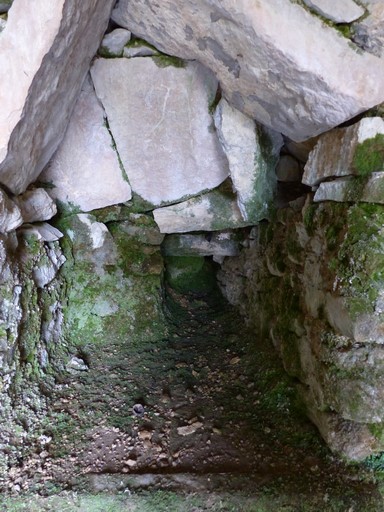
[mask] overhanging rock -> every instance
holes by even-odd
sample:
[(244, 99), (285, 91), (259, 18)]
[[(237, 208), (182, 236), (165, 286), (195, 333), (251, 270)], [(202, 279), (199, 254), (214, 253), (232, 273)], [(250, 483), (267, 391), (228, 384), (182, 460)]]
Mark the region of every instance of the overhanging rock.
[(114, 21), (158, 47), (162, 51), (187, 59), (196, 59), (212, 69), (220, 81), (224, 95), (231, 104), (251, 117), (296, 141), (305, 140), (325, 131), (384, 101), (384, 61), (363, 51), (335, 29), (323, 23), (321, 19), (307, 11), (297, 3), (287, 0), (187, 0), (183, 2), (144, 0), (121, 0), (112, 14)]
[(81, 86), (89, 67), (90, 61), (96, 51), (106, 27), (114, 0), (34, 0), (32, 9), (29, 0), (15, 0), (9, 12), (7, 24), (0, 38), (0, 183), (16, 194), (23, 192), (30, 183), (34, 181), (46, 165), (62, 139)]

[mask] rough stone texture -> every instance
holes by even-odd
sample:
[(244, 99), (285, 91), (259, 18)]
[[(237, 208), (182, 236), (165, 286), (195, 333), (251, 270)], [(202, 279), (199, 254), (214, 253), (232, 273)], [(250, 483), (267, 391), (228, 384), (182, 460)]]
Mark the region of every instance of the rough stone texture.
[(100, 55), (107, 57), (113, 56), (116, 57), (121, 57), (125, 46), (129, 41), (131, 37), (131, 33), (125, 29), (118, 28), (104, 36), (99, 51)]
[(300, 391), (306, 402), (309, 414), (332, 449), (352, 459), (361, 459), (376, 451), (383, 450), (382, 428), (384, 417), (384, 335), (384, 258), (382, 250), (383, 242), (384, 206), (375, 204), (342, 204), (326, 202), (315, 205), (308, 200), (301, 212), (288, 207), (279, 211), (274, 222), (257, 227), (258, 233), (249, 240), (249, 248), (244, 249), (240, 257), (225, 260), (220, 278), (224, 292), (233, 303), (238, 303), (260, 334), (270, 337), (281, 357), (286, 371), (301, 382)]
[(106, 126), (104, 111), (95, 94), (91, 82), (87, 79), (84, 83), (64, 139), (49, 165), (39, 177), (39, 181), (54, 185), (49, 194), (61, 202), (86, 212), (95, 209), (128, 201), (131, 197), (131, 190), (129, 184), (123, 175), (118, 156), (110, 134)]
[(44, 189), (39, 188), (37, 189), (30, 190), (19, 196), (13, 199), (21, 211), (23, 222), (30, 223), (48, 220), (52, 218), (57, 212), (57, 208), (54, 201)]
[(352, 0), (339, 0), (336, 2), (332, 0), (304, 0), (305, 4), (319, 14), (336, 23), (351, 23), (363, 15), (365, 11), (362, 7), (358, 5)]
[(6, 27), (0, 38), (0, 103), (2, 107), (0, 111), (0, 183), (4, 184), (14, 193), (18, 194), (24, 191), (29, 184), (34, 181), (46, 165), (61, 141), (82, 83), (88, 70), (90, 61), (96, 51), (107, 23), (114, 0), (59, 0), (55, 2), (44, 0), (36, 0), (31, 10), (29, 0), (17, 0), (10, 9)]
[(303, 142), (296, 142), (291, 140), (287, 138), (284, 139), (284, 144), (286, 151), (290, 154), (300, 162), (302, 163), (306, 163), (308, 159), (310, 153), (314, 148), (318, 140), (318, 137), (314, 137)]
[(15, 467), (25, 454), (25, 442), (35, 446), (42, 452), (44, 441), (42, 421), (47, 411), (47, 395), (51, 393), (55, 383), (51, 373), (53, 356), (63, 349), (60, 339), (62, 323), (62, 305), (60, 301), (60, 282), (57, 277), (57, 271), (63, 264), (64, 258), (58, 243), (53, 241), (49, 244), (45, 244), (30, 233), (20, 232), (0, 236), (0, 403), (2, 414), (2, 427), (0, 431), (0, 488), (4, 490), (4, 485), (10, 474), (10, 469)]
[(358, 200), (363, 202), (384, 204), (384, 172), (375, 172), (370, 175), (368, 179), (361, 182), (353, 178), (342, 178), (328, 182), (321, 183), (315, 194), (314, 199), (315, 202), (326, 201), (330, 201), (345, 202)]
[(276, 168), (276, 172), (277, 180), (281, 182), (296, 182), (301, 180), (301, 169), (299, 163), (296, 159), (289, 155), (283, 155), (279, 160)]
[[(335, 129), (321, 136), (312, 152), (305, 167), (302, 182), (313, 187), (326, 178), (346, 176), (353, 174), (364, 174), (375, 171), (381, 171), (384, 167), (384, 161), (382, 153), (384, 130), (384, 120), (380, 117), (368, 117), (353, 125), (346, 128)], [(377, 154), (377, 158), (372, 158), (373, 153)]]
[(162, 233), (179, 233), (195, 231), (218, 231), (250, 225), (243, 219), (237, 204), (236, 198), (230, 194), (223, 193), (219, 191), (213, 191), (195, 198), (176, 204), (153, 210), (154, 218)]
[(7, 233), (14, 230), (18, 227), (23, 223), (23, 219), (20, 210), (16, 204), (0, 189), (0, 233)]
[(227, 100), (221, 99), (216, 109), (214, 119), (220, 142), (228, 159), (231, 179), (237, 195), (237, 202), (244, 220), (256, 222), (267, 216), (273, 199), (276, 186), (276, 180), (275, 169), (280, 149), (283, 144), (282, 136), (279, 143), (274, 143), (267, 130), (255, 124), (253, 120), (228, 104)]
[(361, 21), (352, 25), (353, 41), (361, 48), (366, 51), (371, 53), (376, 56), (382, 57), (384, 44), (384, 5), (382, 0), (365, 0), (364, 3), (368, 9), (369, 15)]
[(167, 61), (139, 57), (134, 59), (99, 59), (95, 61), (91, 71), (97, 95), (105, 108), (109, 123), (119, 154), (133, 191), (144, 200), (156, 206), (181, 199), (214, 188), (224, 181), (228, 174), (227, 162), (212, 127), (213, 121), (208, 109), (216, 94), (217, 82), (212, 73), (197, 63), (189, 63), (181, 67), (175, 67)]
[(229, 257), (239, 255), (239, 242), (235, 234), (229, 230), (224, 232), (220, 232), (205, 234), (170, 235), (166, 237), (162, 247), (166, 256), (189, 256), (193, 255), (202, 256)]
[(45, 242), (51, 242), (56, 241), (63, 237), (63, 233), (59, 230), (53, 226), (45, 222), (34, 224), (23, 224), (19, 231), (27, 236), (34, 236), (37, 240)]
[(370, 54), (356, 52), (349, 40), (296, 3), (289, 0), (244, 0), (237, 2), (230, 0), (190, 0), (176, 4), (171, 0), (165, 0), (160, 3), (153, 0), (121, 0), (113, 12), (113, 19), (120, 25), (152, 43), (162, 51), (188, 59), (196, 59), (212, 69), (220, 81), (224, 95), (231, 104), (257, 120), (296, 141), (303, 140), (323, 132), (383, 101), (384, 63)]

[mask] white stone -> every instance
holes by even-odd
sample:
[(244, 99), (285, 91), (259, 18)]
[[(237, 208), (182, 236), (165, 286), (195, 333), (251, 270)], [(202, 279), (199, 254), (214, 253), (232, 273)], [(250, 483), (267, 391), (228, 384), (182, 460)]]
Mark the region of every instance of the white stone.
[(34, 236), (39, 240), (46, 242), (52, 242), (58, 240), (64, 236), (62, 232), (53, 226), (48, 223), (44, 222), (43, 223), (33, 224), (34, 225), (29, 224), (25, 224), (20, 228), (20, 232), (24, 233), (25, 235), (30, 236), (30, 235)]
[(273, 199), (276, 182), (275, 168), (279, 151), (283, 143), (282, 136), (280, 146), (271, 151), (268, 147), (272, 146), (271, 141), (266, 131), (256, 125), (254, 121), (244, 114), (230, 105), (225, 99), (221, 99), (217, 107), (214, 118), (220, 142), (228, 159), (231, 179), (237, 194), (238, 205), (244, 220), (256, 222), (268, 216), (269, 207)]
[(163, 66), (159, 60), (156, 64), (155, 58), (137, 58), (131, 59), (97, 59), (91, 70), (96, 92), (106, 111), (108, 120), (119, 154), (133, 191), (146, 201), (157, 206), (182, 199), (216, 187), (228, 177), (228, 165), (212, 126), (213, 121), (208, 109), (216, 94), (217, 82), (213, 75), (197, 62), (187, 63), (185, 67)]
[(20, 210), (16, 204), (0, 189), (0, 233), (6, 233), (14, 230), (18, 227), (23, 223), (23, 219)]
[(162, 233), (179, 233), (195, 231), (214, 231), (245, 226), (251, 224), (244, 221), (242, 217), (235, 198), (228, 197), (224, 194), (217, 191), (213, 191), (204, 195), (190, 199), (184, 202), (153, 210), (154, 218)]
[(351, 41), (293, 0), (188, 0), (181, 2), (170, 0), (120, 0), (113, 12), (113, 18), (117, 23), (153, 44), (163, 52), (187, 59), (196, 59), (213, 70), (220, 82), (224, 96), (231, 104), (251, 117), (296, 141), (304, 140), (327, 130), (384, 101), (384, 62), (369, 53), (358, 52)]
[(341, 178), (331, 181), (321, 183), (315, 194), (314, 199), (315, 202), (327, 201), (346, 202), (350, 201), (354, 202), (358, 201), (372, 203), (384, 204), (384, 172), (373, 172), (363, 185), (355, 180), (357, 178)]
[(36, 188), (38, 189), (29, 190), (20, 196), (13, 199), (20, 209), (24, 223), (30, 223), (44, 221), (51, 219), (57, 212), (57, 208), (55, 203), (51, 196), (43, 188)]
[(49, 191), (52, 197), (64, 203), (76, 207), (85, 212), (128, 201), (132, 196), (130, 185), (124, 177), (120, 166), (117, 153), (113, 146), (112, 138), (106, 126), (104, 111), (95, 94), (91, 82), (87, 79), (84, 83), (64, 139), (49, 165), (38, 178), (42, 182), (47, 182), (55, 186)]
[(155, 55), (159, 53), (154, 49), (148, 46), (144, 45), (138, 45), (140, 46), (134, 45), (136, 46), (131, 46), (125, 47), (123, 53), (123, 57), (131, 58), (136, 57), (154, 56)]
[(122, 56), (125, 45), (130, 41), (131, 36), (131, 32), (125, 29), (118, 28), (104, 36), (99, 51), (101, 55), (106, 56), (114, 56), (118, 57)]
[(337, 177), (346, 176), (359, 173), (353, 166), (353, 159), (358, 145), (369, 139), (373, 138), (377, 135), (384, 135), (384, 120), (380, 117), (368, 117), (355, 124), (346, 128), (341, 128), (333, 130), (321, 136), (318, 141), (313, 151), (310, 153), (308, 161), (304, 169), (303, 179), (303, 183), (310, 186), (314, 186), (318, 184), (323, 180), (332, 177)]
[(304, 3), (319, 14), (336, 23), (350, 23), (361, 17), (366, 12), (362, 7), (358, 5), (352, 0), (304, 0)]
[(89, 231), (88, 233), (92, 244), (91, 248), (92, 250), (101, 248), (106, 240), (110, 235), (108, 229), (106, 225), (100, 222), (95, 222), (91, 217), (86, 214), (78, 214), (77, 217), (82, 223), (86, 225)]
[(32, 9), (30, 0), (15, 0), (8, 14), (7, 24), (0, 38), (0, 182), (15, 194), (20, 194), (34, 181), (48, 162), (61, 141), (83, 81), (89, 68), (90, 61), (98, 48), (102, 35), (105, 30), (114, 0), (34, 0)]
[(296, 182), (301, 180), (301, 171), (299, 163), (296, 159), (289, 155), (284, 155), (280, 158), (276, 168), (276, 176), (278, 181), (283, 182)]

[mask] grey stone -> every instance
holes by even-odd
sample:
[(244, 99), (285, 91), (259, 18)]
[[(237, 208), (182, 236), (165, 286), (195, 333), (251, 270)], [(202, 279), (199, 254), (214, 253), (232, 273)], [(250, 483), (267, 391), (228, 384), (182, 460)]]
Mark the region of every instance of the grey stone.
[(26, 236), (33, 236), (42, 241), (47, 242), (52, 242), (58, 240), (64, 236), (62, 232), (53, 226), (48, 223), (42, 222), (44, 223), (27, 224), (23, 224), (19, 231)]
[(315, 194), (314, 199), (315, 202), (327, 201), (346, 202), (356, 202), (358, 201), (372, 203), (384, 204), (384, 172), (373, 172), (363, 183), (355, 178), (345, 177), (326, 182), (321, 183)]
[(0, 33), (5, 29), (6, 25), (6, 20), (5, 20), (1, 18), (0, 19)]
[(0, 14), (3, 13), (7, 13), (10, 8), (13, 2), (13, 0), (1, 0), (0, 3)]
[(63, 136), (91, 60), (97, 49), (106, 27), (114, 0), (58, 0), (54, 2), (43, 0), (35, 0), (31, 9), (30, 0), (17, 0), (9, 11), (7, 25), (0, 38), (0, 80), (1, 84), (0, 135), (0, 182), (15, 194), (20, 194), (36, 179), (48, 162), (57, 148)]
[(362, 20), (352, 25), (353, 40), (359, 47), (368, 52), (369, 52), (378, 57), (382, 57), (384, 44), (384, 5), (382, 0), (365, 0), (364, 3), (370, 14)]
[(130, 40), (131, 36), (131, 32), (125, 29), (118, 28), (104, 36), (99, 51), (100, 55), (106, 57), (110, 56), (121, 57), (125, 46)]
[(314, 148), (318, 140), (318, 137), (314, 137), (302, 142), (297, 142), (293, 141), (288, 138), (284, 139), (285, 148), (290, 154), (300, 162), (305, 164), (307, 161), (310, 153)]
[(68, 206), (77, 208), (85, 212), (128, 201), (132, 196), (130, 186), (123, 174), (119, 161), (118, 155), (106, 125), (104, 111), (96, 96), (90, 80), (86, 79), (83, 85), (63, 141), (48, 166), (39, 177), (39, 181), (50, 183), (53, 187), (50, 191), (51, 196)]
[[(354, 158), (356, 153), (364, 142), (372, 140), (377, 136), (384, 136), (384, 120), (380, 117), (367, 117), (355, 124), (346, 128), (341, 128), (333, 130), (321, 136), (312, 152), (310, 153), (308, 161), (305, 167), (302, 182), (307, 185), (313, 186), (328, 178), (346, 176), (353, 174), (359, 174)], [(372, 167), (372, 171), (378, 171), (383, 170)]]
[(20, 210), (16, 204), (7, 196), (5, 192), (0, 189), (0, 233), (7, 233), (16, 229), (23, 223), (23, 219)]
[(25, 223), (29, 223), (45, 221), (51, 219), (57, 212), (57, 208), (55, 203), (51, 196), (43, 188), (35, 188), (37, 189), (28, 190), (23, 194), (14, 198), (14, 202), (18, 205)]
[(283, 155), (279, 160), (276, 169), (276, 174), (278, 181), (283, 182), (294, 182), (301, 181), (301, 174), (302, 174), (299, 162), (293, 157), (289, 155)]
[[(35, 285), (39, 288), (43, 288), (53, 281), (62, 265), (64, 264), (66, 260), (65, 256), (61, 253), (57, 253), (54, 247), (45, 246), (45, 257), (41, 259), (38, 265), (33, 268), (32, 275)], [(37, 232), (38, 236), (41, 233)]]
[(228, 231), (226, 232), (217, 232), (206, 234), (192, 234), (170, 235), (165, 238), (162, 248), (165, 255), (174, 256), (187, 256), (194, 255), (201, 256), (230, 257), (237, 256), (240, 251), (239, 243), (234, 233)]
[(339, 0), (336, 2), (333, 0), (304, 0), (305, 4), (319, 14), (336, 23), (350, 23), (361, 17), (366, 12), (363, 8), (355, 3), (353, 0)]
[(242, 227), (250, 224), (243, 220), (241, 213), (238, 207), (236, 199), (218, 191), (214, 191), (180, 203), (153, 210), (154, 218), (162, 233), (179, 233), (195, 231), (219, 231), (227, 229)]
[(261, 123), (297, 141), (304, 140), (326, 131), (384, 101), (384, 62), (366, 52), (358, 52), (351, 41), (297, 3), (290, 0), (259, 0), (255, 2), (235, 2), (231, 0), (187, 0), (183, 2), (146, 0), (121, 0), (113, 12), (113, 18), (116, 22), (157, 47), (163, 52), (186, 59), (196, 59), (213, 70), (220, 81), (224, 96), (235, 107)]
[(133, 191), (144, 200), (155, 206), (180, 200), (216, 187), (228, 177), (228, 166), (216, 135), (212, 127), (213, 121), (208, 109), (216, 94), (217, 82), (212, 73), (198, 63), (186, 63), (184, 67), (176, 67), (149, 57), (131, 59), (96, 59), (91, 71), (97, 95), (105, 108), (111, 130), (123, 165)]
[(283, 143), (282, 137), (280, 135), (280, 145), (274, 146), (266, 130), (256, 125), (254, 121), (238, 110), (229, 105), (225, 99), (221, 99), (217, 107), (214, 118), (220, 142), (228, 159), (231, 179), (236, 192), (238, 205), (244, 220), (256, 222), (263, 218), (267, 217), (274, 194), (276, 182), (275, 168), (279, 152)]

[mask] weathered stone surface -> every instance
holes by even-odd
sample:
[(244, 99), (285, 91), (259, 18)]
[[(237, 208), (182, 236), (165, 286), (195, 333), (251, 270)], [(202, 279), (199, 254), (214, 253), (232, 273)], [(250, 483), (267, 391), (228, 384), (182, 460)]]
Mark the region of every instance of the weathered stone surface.
[(162, 247), (166, 256), (189, 256), (193, 255), (202, 256), (229, 257), (238, 255), (240, 249), (238, 240), (233, 232), (228, 231), (224, 232), (209, 233), (208, 235), (200, 234), (170, 235), (166, 237)]
[(244, 220), (256, 222), (268, 216), (268, 212), (273, 199), (276, 183), (275, 169), (280, 149), (284, 142), (280, 135), (280, 143), (274, 144), (267, 130), (255, 124), (253, 120), (228, 104), (227, 100), (221, 99), (217, 107), (214, 118), (220, 142), (228, 159), (231, 179), (237, 194), (237, 202)]
[(14, 230), (18, 227), (23, 223), (23, 219), (20, 210), (16, 204), (0, 189), (0, 233), (7, 233)]
[(189, 59), (196, 59), (212, 69), (220, 81), (224, 95), (231, 104), (251, 117), (296, 141), (303, 140), (323, 132), (383, 101), (384, 63), (370, 54), (356, 52), (350, 41), (297, 3), (289, 0), (244, 0), (238, 3), (231, 0), (190, 0), (176, 4), (171, 0), (165, 0), (160, 3), (146, 0), (121, 0), (113, 12), (113, 18), (117, 23), (150, 42), (166, 53)]
[(286, 371), (301, 382), (300, 390), (307, 404), (309, 414), (332, 449), (352, 459), (361, 459), (376, 451), (383, 450), (382, 428), (384, 417), (384, 348), (384, 309), (383, 244), (384, 206), (375, 204), (342, 204), (322, 203), (317, 205), (307, 202), (301, 212), (288, 208), (278, 212), (275, 222), (265, 225), (259, 225), (257, 234), (238, 258), (225, 259), (219, 278), (223, 291), (246, 312), (254, 326), (269, 334), (282, 359)]
[(218, 191), (214, 191), (195, 198), (190, 199), (181, 203), (153, 210), (154, 218), (162, 233), (179, 233), (195, 231), (218, 231), (226, 229), (241, 227), (250, 224), (243, 220), (241, 213), (237, 205), (236, 198)]
[(384, 44), (384, 5), (382, 0), (365, 0), (364, 3), (366, 5), (369, 15), (362, 20), (352, 25), (353, 41), (364, 50), (373, 54), (379, 57), (382, 57)]
[(118, 28), (104, 36), (99, 51), (100, 55), (107, 57), (113, 56), (117, 57), (121, 57), (125, 46), (129, 41), (131, 37), (131, 32), (126, 29)]
[(302, 182), (310, 186), (318, 185), (325, 178), (346, 176), (353, 174), (363, 174), (384, 169), (384, 120), (379, 117), (368, 117), (349, 127), (336, 129), (329, 132), (320, 137), (314, 149), (310, 154), (308, 161), (305, 167)]
[(363, 15), (365, 11), (362, 7), (358, 5), (352, 0), (338, 0), (336, 3), (332, 0), (304, 0), (305, 4), (319, 14), (336, 23), (351, 23)]
[(306, 163), (308, 159), (310, 153), (314, 148), (318, 140), (318, 137), (314, 137), (303, 142), (296, 142), (291, 140), (287, 138), (284, 139), (285, 144), (285, 149), (295, 158), (302, 163)]
[(301, 169), (298, 161), (293, 157), (289, 155), (283, 155), (279, 160), (276, 167), (276, 174), (278, 181), (283, 182), (296, 182), (301, 180)]
[(3, 31), (6, 25), (6, 20), (2, 19), (1, 17), (0, 20), (0, 34)]
[(18, 194), (24, 191), (29, 184), (34, 181), (48, 162), (61, 141), (91, 59), (95, 53), (107, 24), (113, 0), (60, 0), (53, 2), (42, 0), (36, 0), (31, 10), (29, 0), (17, 0), (9, 11), (7, 25), (0, 38), (0, 81), (2, 85), (0, 93), (0, 183), (4, 184), (14, 193)]
[(40, 223), (30, 224), (25, 224), (20, 228), (20, 232), (27, 236), (34, 236), (37, 240), (45, 242), (51, 242), (56, 241), (63, 237), (63, 233), (59, 230), (53, 226), (45, 222)]
[(65, 204), (78, 208), (85, 212), (127, 201), (131, 198), (131, 191), (130, 186), (123, 174), (112, 138), (106, 126), (104, 110), (97, 99), (91, 82), (87, 79), (84, 83), (64, 139), (49, 165), (39, 177), (39, 181), (49, 183), (54, 186), (50, 191), (51, 196)]
[(123, 55), (123, 57), (131, 58), (134, 57), (140, 57), (153, 56), (159, 53), (155, 49), (150, 47), (143, 44), (139, 44), (141, 45), (135, 45), (129, 46), (124, 48)]
[(384, 204), (384, 172), (374, 172), (367, 179), (362, 182), (353, 178), (341, 178), (327, 182), (321, 183), (315, 194), (314, 199), (315, 202), (326, 201), (335, 201), (339, 202), (358, 201), (372, 203)]
[(56, 204), (49, 194), (43, 188), (37, 188), (26, 192), (20, 196), (14, 198), (14, 202), (18, 205), (25, 223), (30, 223), (48, 220), (52, 218), (57, 212)]
[(153, 58), (138, 58), (132, 59), (99, 59), (95, 61), (91, 71), (97, 94), (105, 108), (109, 123), (119, 154), (133, 191), (143, 199), (153, 205), (159, 206), (163, 203), (173, 202), (215, 187), (225, 180), (228, 174), (228, 166), (216, 135), (212, 129), (213, 121), (208, 109), (216, 94), (217, 82), (212, 73), (197, 63), (189, 63), (182, 67), (176, 67), (172, 65), (163, 66), (164, 62)]

